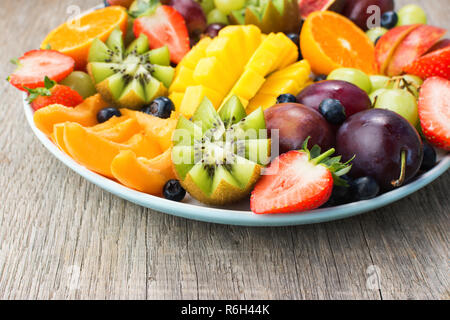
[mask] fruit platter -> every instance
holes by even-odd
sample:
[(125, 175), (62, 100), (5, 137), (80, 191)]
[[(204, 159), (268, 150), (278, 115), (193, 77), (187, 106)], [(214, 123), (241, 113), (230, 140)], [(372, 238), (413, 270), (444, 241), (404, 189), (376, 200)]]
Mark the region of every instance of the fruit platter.
[[(246, 226), (274, 226), (308, 224), (346, 218), (390, 204), (419, 190), (450, 169), (450, 41), (445, 38), (447, 30), (430, 24), (423, 9), (413, 4), (397, 9), (393, 0), (106, 0), (101, 4), (58, 26), (44, 37), (39, 48), (11, 61), (16, 66), (8, 78), (11, 85), (23, 92), (23, 104), (27, 121), (40, 142), (59, 160), (89, 181), (118, 196), (142, 206), (166, 213), (201, 221)], [(374, 5), (379, 9), (369, 14)]]

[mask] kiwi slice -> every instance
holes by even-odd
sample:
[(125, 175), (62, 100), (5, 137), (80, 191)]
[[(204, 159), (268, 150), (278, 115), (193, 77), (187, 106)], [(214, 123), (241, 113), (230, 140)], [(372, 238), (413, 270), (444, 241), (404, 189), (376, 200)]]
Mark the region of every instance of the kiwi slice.
[(174, 76), (174, 69), (170, 65), (170, 56), (168, 48), (166, 46), (153, 50), (149, 50), (149, 45), (148, 38), (143, 34), (132, 42), (127, 48), (124, 47), (123, 36), (121, 29), (115, 29), (105, 42), (95, 39), (89, 51), (87, 69), (98, 91), (106, 101), (117, 107), (123, 107), (133, 109), (139, 109), (159, 96), (165, 96)]
[(181, 116), (173, 136), (173, 145), (172, 158), (175, 172), (183, 187), (195, 198), (204, 203), (214, 205), (222, 205), (240, 200), (248, 195), (259, 178), (262, 168), (270, 162), (271, 141), (267, 138), (264, 114), (261, 108), (246, 116), (245, 110), (238, 97), (232, 96), (218, 112), (206, 96), (192, 117), (191, 121)]

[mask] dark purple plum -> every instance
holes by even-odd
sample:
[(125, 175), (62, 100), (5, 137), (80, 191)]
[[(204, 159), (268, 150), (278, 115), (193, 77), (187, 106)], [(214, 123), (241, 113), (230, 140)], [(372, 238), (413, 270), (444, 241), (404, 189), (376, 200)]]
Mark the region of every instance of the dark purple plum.
[(265, 111), (266, 124), (270, 134), (270, 129), (279, 129), (279, 141), (280, 153), (284, 153), (293, 150), (300, 150), (304, 141), (307, 137), (311, 137), (308, 144), (310, 148), (316, 144), (320, 146), (323, 150), (327, 150), (335, 145), (335, 140), (332, 128), (319, 112), (297, 103), (286, 103), (273, 106)]
[(297, 102), (306, 106), (319, 110), (319, 107), (323, 100), (328, 99), (334, 99), (339, 100), (345, 109), (346, 116), (348, 117), (356, 113), (367, 110), (371, 108), (371, 102), (367, 93), (358, 87), (348, 82), (339, 80), (325, 80), (313, 84), (307, 87), (297, 95)]
[(370, 17), (375, 13), (368, 11), (368, 6), (378, 6), (380, 9), (380, 16), (386, 12), (394, 10), (394, 0), (347, 0), (346, 4), (343, 11), (344, 15), (351, 20), (362, 29), (367, 32), (368, 28), (368, 21)]
[(210, 38), (214, 38), (218, 35), (219, 31), (225, 27), (225, 25), (223, 24), (218, 23), (214, 23), (209, 25), (208, 25), (204, 33), (206, 35), (210, 37)]
[[(373, 177), (384, 191), (388, 190), (401, 185), (415, 176), (419, 170), (422, 162), (423, 154), (422, 141), (417, 131), (406, 119), (391, 111), (383, 109), (373, 109), (353, 115), (339, 129), (336, 139), (336, 149), (345, 162), (355, 156), (350, 173), (350, 177), (357, 178), (367, 176)], [(402, 157), (404, 165), (402, 167)]]

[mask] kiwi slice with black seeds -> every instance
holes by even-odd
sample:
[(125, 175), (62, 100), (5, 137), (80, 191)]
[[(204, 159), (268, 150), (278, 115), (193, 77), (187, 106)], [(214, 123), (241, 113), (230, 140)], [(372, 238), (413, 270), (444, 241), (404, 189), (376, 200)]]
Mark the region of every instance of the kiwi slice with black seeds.
[(170, 56), (167, 46), (150, 51), (148, 39), (144, 34), (136, 39), (126, 48), (124, 46), (122, 30), (116, 28), (105, 42), (95, 39), (90, 49), (88, 59), (89, 62), (87, 68), (90, 75), (93, 80), (97, 90), (105, 100), (117, 107), (123, 107), (133, 109), (139, 109), (159, 96), (166, 96), (170, 85), (174, 76), (174, 69), (170, 65)]
[[(173, 138), (174, 145), (172, 155), (174, 170), (183, 187), (195, 198), (204, 203), (214, 205), (222, 205), (237, 201), (247, 196), (260, 176), (262, 168), (269, 163), (270, 159), (271, 142), (262, 131), (266, 130), (264, 114), (260, 108), (247, 116), (238, 97), (233, 96), (225, 104), (218, 113), (208, 98), (204, 99), (194, 114), (191, 121), (181, 116), (178, 122)], [(257, 133), (249, 134), (256, 129)]]

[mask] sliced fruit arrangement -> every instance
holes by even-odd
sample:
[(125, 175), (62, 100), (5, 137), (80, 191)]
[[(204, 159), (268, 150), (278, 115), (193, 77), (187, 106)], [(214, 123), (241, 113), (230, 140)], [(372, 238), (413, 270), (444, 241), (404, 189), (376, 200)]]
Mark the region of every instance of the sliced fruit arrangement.
[(44, 40), (41, 45), (41, 49), (50, 49), (58, 51), (73, 58), (76, 63), (76, 69), (83, 70), (88, 62), (88, 52), (95, 38), (105, 42), (114, 29), (119, 28), (125, 33), (127, 26), (127, 13), (124, 7), (118, 6), (111, 6), (105, 8), (89, 12), (79, 17), (68, 21), (52, 31)]
[(301, 24), (301, 19), (298, 7), (297, 0), (251, 0), (246, 3), (244, 7), (231, 11), (228, 16), (230, 24), (254, 25), (260, 28), (263, 33), (278, 32), (284, 32), (288, 33), (293, 32), (299, 32)]
[(143, 35), (138, 38), (125, 49), (123, 42), (123, 35), (121, 30), (115, 29), (105, 43), (97, 39), (93, 43), (89, 52), (89, 63), (87, 67), (88, 71), (92, 78), (97, 90), (105, 100), (116, 106), (137, 109), (141, 108), (147, 103), (159, 96), (166, 95), (168, 87), (172, 81), (174, 73), (174, 69), (170, 66), (169, 52), (167, 47), (163, 47), (153, 50), (149, 50), (149, 45), (147, 37)]
[(339, 177), (349, 172), (351, 168), (350, 161), (341, 164), (341, 156), (329, 158), (336, 150), (331, 149), (321, 155), (320, 147), (315, 146), (309, 151), (307, 147), (308, 143), (308, 138), (304, 143), (302, 151), (292, 151), (283, 154), (272, 162), (261, 179), (256, 185), (252, 193), (250, 201), (251, 210), (257, 214), (302, 212), (319, 207), (326, 203), (329, 199), (332, 193), (334, 183), (346, 185)]
[(261, 106), (267, 108), (274, 104), (278, 95), (284, 93), (296, 94), (306, 85), (310, 73), (309, 64), (305, 61), (296, 63), (298, 56), (298, 50), (295, 44), (282, 33), (262, 35), (260, 30), (254, 26), (228, 26), (220, 31), (218, 37), (212, 39), (206, 38), (201, 40), (177, 66), (175, 78), (169, 90), (170, 96), (175, 103), (176, 109), (188, 118), (193, 115), (197, 107), (206, 95), (217, 110), (233, 95), (237, 95), (244, 106), (250, 112)]
[(174, 143), (172, 159), (177, 177), (184, 188), (195, 198), (203, 203), (215, 205), (223, 205), (237, 201), (247, 196), (260, 176), (263, 165), (269, 163), (271, 142), (267, 137), (264, 115), (261, 107), (247, 116), (244, 108), (237, 96), (232, 96), (218, 114), (211, 102), (205, 97), (192, 117), (192, 123), (181, 115), (174, 137)]
[[(8, 79), (13, 86), (27, 93), (36, 127), (48, 136), (63, 152), (88, 169), (136, 190), (181, 202), (187, 193), (201, 202), (211, 205), (227, 205), (249, 197), (251, 209), (257, 214), (298, 212), (366, 200), (409, 182), (422, 170), (431, 170), (438, 160), (435, 148), (450, 152), (450, 39), (442, 39), (446, 31), (426, 24), (426, 14), (417, 5), (407, 5), (395, 13), (392, 0), (106, 0), (105, 8), (91, 11), (58, 27), (47, 36), (39, 50), (32, 50), (13, 62), (18, 66)], [(381, 25), (373, 25), (370, 10), (377, 6), (381, 13)]]

